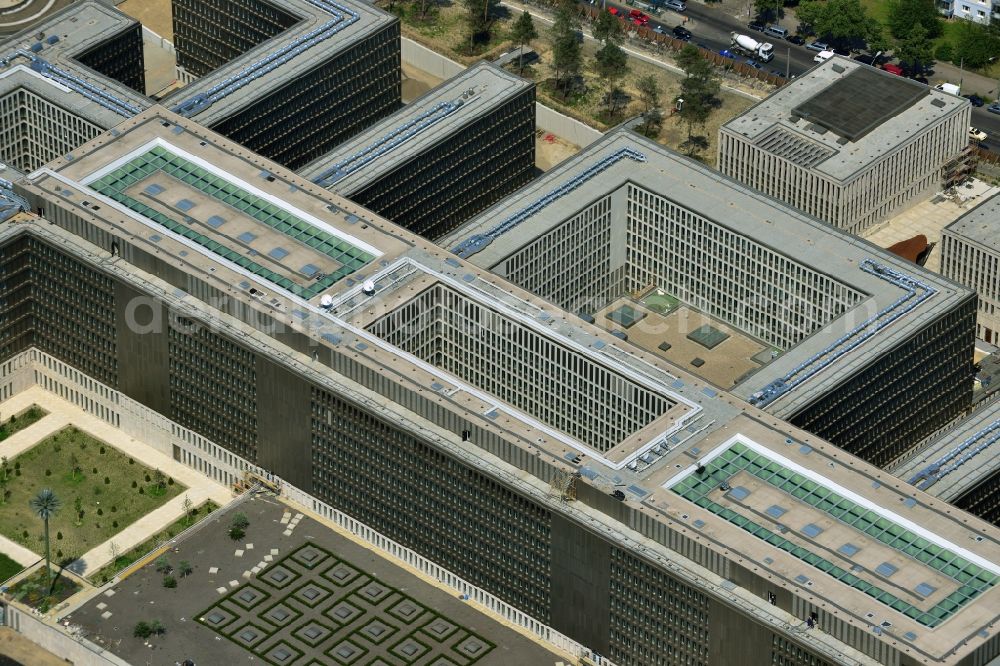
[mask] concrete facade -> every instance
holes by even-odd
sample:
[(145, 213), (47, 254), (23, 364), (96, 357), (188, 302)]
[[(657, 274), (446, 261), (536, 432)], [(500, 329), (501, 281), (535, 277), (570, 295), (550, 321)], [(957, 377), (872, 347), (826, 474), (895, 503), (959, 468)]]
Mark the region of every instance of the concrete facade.
[[(901, 260), (625, 130), (617, 130), (552, 170), (519, 192), (491, 208), (440, 242), (461, 256), (570, 311), (591, 315), (619, 297), (657, 289), (771, 345), (775, 353), (738, 381), (732, 392), (878, 465), (887, 464), (960, 413), (971, 400), (974, 295), (970, 291)], [(866, 324), (878, 321), (877, 336)]]
[(992, 345), (1000, 345), (1000, 195), (995, 195), (965, 214), (942, 231), (941, 270), (943, 275), (975, 290), (979, 297), (978, 303), (976, 337)]
[(487, 63), (478, 63), (438, 86), (396, 113), (350, 139), (330, 153), (298, 170), (300, 175), (394, 221), (398, 225), (432, 240), (448, 233), (474, 215), (531, 180), (535, 167), (535, 85)]
[[(944, 185), (944, 166), (967, 148), (971, 109), (968, 101), (836, 55), (720, 127), (718, 163), (721, 172), (845, 231), (857, 233), (883, 220)], [(859, 134), (845, 130), (850, 121), (870, 111), (870, 124)], [(882, 96), (895, 87), (902, 101), (894, 106)], [(804, 113), (813, 104), (818, 112)], [(852, 99), (858, 106), (847, 108)]]
[[(992, 622), (1000, 588), (997, 530), (923, 494), (878, 483), (882, 471), (654, 357), (459, 258), (165, 110), (156, 108), (36, 173), (19, 188), (35, 210), (44, 203), (45, 219), (24, 212), (0, 228), (4, 358), (21, 359), (43, 350), (43, 362), (87, 388), (79, 400), (93, 407), (132, 403), (165, 433), (181, 428), (238, 473), (248, 464), (301, 490), (304, 502), (320, 502), (376, 530), (617, 664), (818, 663), (862, 664), (980, 663), (996, 657), (1000, 644), (978, 630)], [(932, 546), (957, 568), (955, 574), (902, 552), (903, 544), (921, 553)], [(836, 553), (848, 537), (859, 542), (867, 534), (862, 558)], [(173, 458), (201, 468), (203, 454), (178, 445)], [(606, 392), (622, 401), (613, 408), (634, 417), (629, 424), (608, 416)], [(770, 501), (785, 505), (784, 532), (768, 518)], [(889, 558), (897, 564), (894, 581), (875, 570)], [(55, 377), (48, 382), (77, 397), (82, 391)], [(752, 493), (725, 495), (728, 478)], [(816, 492), (836, 493), (838, 504), (822, 505)], [(921, 596), (911, 590), (927, 579), (935, 590)], [(498, 367), (512, 367), (506, 383), (495, 383)], [(572, 423), (587, 418), (591, 432), (573, 432)], [(386, 317), (396, 317), (400, 326), (381, 328)], [(804, 629), (813, 612), (821, 629)], [(973, 576), (967, 589), (959, 583), (962, 571)]]

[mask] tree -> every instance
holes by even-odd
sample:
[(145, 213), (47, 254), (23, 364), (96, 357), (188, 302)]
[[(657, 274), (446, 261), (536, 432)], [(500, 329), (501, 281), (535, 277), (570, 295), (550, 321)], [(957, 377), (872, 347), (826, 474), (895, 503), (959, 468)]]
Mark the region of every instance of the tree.
[(118, 559), (120, 555), (120, 548), (114, 540), (109, 543), (109, 551), (111, 556), (111, 560), (112, 564), (116, 564)]
[(46, 565), (48, 576), (49, 587), (51, 590), (53, 582), (50, 551), (49, 520), (61, 509), (61, 502), (51, 489), (43, 489), (34, 497), (29, 500), (29, 505), (32, 510), (44, 523), (44, 538)]
[(462, 0), (467, 12), (466, 20), (469, 30), (470, 48), (475, 45), (476, 38), (486, 34), (486, 41), (488, 41), (489, 34), (495, 15), (496, 9), (499, 5), (499, 0)]
[(981, 68), (988, 64), (1000, 51), (1000, 34), (983, 25), (971, 21), (959, 20), (957, 27), (957, 33), (953, 40), (954, 48), (953, 63), (962, 64), (967, 68)]
[(617, 16), (613, 15), (606, 11), (601, 11), (592, 28), (593, 37), (604, 45), (611, 43), (619, 45), (624, 44), (624, 33), (622, 22)]
[(781, 17), (784, 13), (784, 0), (755, 0), (753, 5), (756, 12), (757, 18), (764, 21), (767, 21)]
[(5, 504), (8, 495), (7, 486), (10, 480), (9, 467), (8, 459), (5, 455), (0, 461), (0, 505)]
[(228, 532), (229, 537), (234, 541), (237, 541), (241, 539), (245, 536), (245, 531), (242, 529), (235, 526), (231, 526)]
[(173, 567), (165, 555), (162, 555), (156, 559), (155, 564), (155, 570), (160, 573), (167, 574), (171, 573), (173, 571)]
[(247, 517), (245, 513), (239, 512), (234, 515), (231, 522), (231, 525), (240, 529), (245, 530), (249, 527), (250, 523), (249, 519)]
[(149, 626), (151, 634), (159, 636), (165, 634), (165, 626), (157, 619), (155, 619), (150, 622)]
[(933, 43), (927, 38), (927, 32), (921, 23), (917, 23), (912, 26), (910, 34), (898, 44), (894, 54), (908, 71), (915, 73), (921, 73), (927, 65), (934, 62)]
[(810, 24), (817, 35), (843, 47), (855, 46), (875, 35), (875, 29), (879, 26), (866, 13), (859, 0), (803, 0), (797, 10), (797, 16), (802, 23)]
[(510, 38), (518, 45), (521, 50), (519, 54), (518, 64), (519, 68), (519, 75), (523, 75), (523, 51), (525, 46), (532, 40), (537, 38), (538, 34), (531, 16), (528, 11), (524, 11), (512, 27)]
[(685, 143), (688, 147), (688, 154), (693, 155), (697, 148), (702, 148), (707, 144), (702, 136), (700, 141), (694, 137), (694, 127), (704, 125), (712, 111), (718, 104), (719, 82), (712, 67), (700, 54), (697, 48), (689, 44), (683, 48), (678, 59), (686, 76), (681, 83), (681, 97), (683, 101), (679, 114), (688, 126), (688, 137)]
[(616, 84), (628, 71), (627, 56), (618, 45), (612, 42), (607, 42), (595, 55), (596, 70), (599, 75), (606, 83), (608, 87), (608, 105), (612, 117), (617, 113), (620, 94)]
[(160, 469), (156, 469), (153, 476), (155, 488), (163, 492), (166, 488), (166, 477)]
[(142, 621), (136, 622), (133, 632), (133, 636), (140, 638), (147, 638), (151, 635), (152, 631), (150, 626), (148, 622)]
[(891, 35), (900, 40), (909, 38), (915, 25), (921, 25), (925, 28), (928, 39), (933, 39), (940, 35), (942, 31), (941, 17), (935, 6), (934, 0), (888, 0), (888, 25)]
[(84, 514), (82, 503), (82, 499), (77, 495), (74, 500), (74, 509), (77, 520), (75, 521), (75, 525), (78, 527), (82, 526), (82, 521)]
[(187, 560), (183, 560), (179, 562), (178, 569), (178, 573), (181, 578), (185, 577), (189, 575), (193, 572), (193, 567)]
[(551, 39), (553, 46), (553, 60), (552, 65), (555, 71), (556, 86), (563, 90), (563, 98), (568, 97), (569, 87), (569, 82), (579, 76), (582, 65), (582, 55), (580, 43), (577, 37), (579, 25), (575, 16), (570, 8), (562, 7), (557, 11), (555, 20), (550, 30)]
[(74, 482), (82, 478), (82, 468), (80, 462), (75, 453), (72, 453), (70, 457), (71, 473), (71, 477)]
[(182, 502), (182, 507), (184, 512), (185, 518), (185, 523), (189, 526), (191, 525), (193, 518), (193, 503), (187, 495), (185, 495)]
[(644, 113), (648, 114), (652, 110), (658, 108), (660, 104), (660, 97), (661, 91), (659, 83), (655, 76), (651, 74), (639, 78), (636, 84), (644, 109)]

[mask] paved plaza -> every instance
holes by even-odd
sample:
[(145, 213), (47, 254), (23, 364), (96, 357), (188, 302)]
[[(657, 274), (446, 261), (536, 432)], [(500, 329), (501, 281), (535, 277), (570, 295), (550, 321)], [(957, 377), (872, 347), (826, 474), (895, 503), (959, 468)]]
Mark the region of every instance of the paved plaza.
[[(382, 559), (369, 550), (273, 498), (258, 496), (219, 516), (206, 519), (205, 526), (166, 554), (175, 568), (182, 559), (194, 564), (194, 573), (178, 580), (177, 589), (166, 589), (152, 562), (63, 619), (82, 627), (95, 643), (106, 646), (130, 663), (171, 664), (188, 658), (199, 664), (267, 663), (282, 666), (344, 665), (349, 666), (476, 666), (516, 664), (556, 664), (562, 658), (521, 634), (489, 618), (467, 603)], [(139, 621), (160, 620), (166, 628), (165, 635), (144, 640), (132, 637), (133, 626)], [(235, 512), (245, 513), (251, 522), (244, 539), (234, 542), (227, 536), (227, 527)]]

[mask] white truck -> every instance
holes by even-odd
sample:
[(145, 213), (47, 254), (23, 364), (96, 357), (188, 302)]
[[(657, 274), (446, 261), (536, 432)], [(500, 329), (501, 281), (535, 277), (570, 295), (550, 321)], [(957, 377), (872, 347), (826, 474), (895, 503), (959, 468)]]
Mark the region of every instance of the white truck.
[(768, 62), (774, 58), (772, 43), (759, 42), (750, 36), (732, 32), (731, 37), (732, 48), (737, 51), (763, 62)]

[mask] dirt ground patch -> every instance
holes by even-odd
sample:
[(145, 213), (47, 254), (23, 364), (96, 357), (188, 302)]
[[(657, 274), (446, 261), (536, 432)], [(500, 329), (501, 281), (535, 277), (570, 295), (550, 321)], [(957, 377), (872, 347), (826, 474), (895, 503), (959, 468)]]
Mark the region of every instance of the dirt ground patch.
[(564, 160), (580, 151), (580, 147), (569, 143), (558, 136), (539, 130), (536, 134), (536, 156), (535, 161), (536, 167), (543, 171), (547, 171)]
[(59, 658), (11, 629), (4, 627), (0, 627), (0, 656), (13, 660), (5, 663), (17, 663), (26, 666), (65, 666), (68, 662)]
[(402, 87), (401, 96), (403, 104), (408, 104), (424, 94), (441, 83), (443, 80), (433, 76), (422, 70), (403, 63), (402, 68)]
[(170, 0), (127, 0), (116, 7), (119, 10), (139, 21), (143, 26), (172, 42), (173, 38), (171, 6)]

